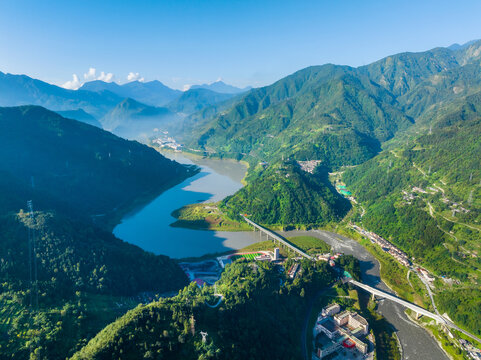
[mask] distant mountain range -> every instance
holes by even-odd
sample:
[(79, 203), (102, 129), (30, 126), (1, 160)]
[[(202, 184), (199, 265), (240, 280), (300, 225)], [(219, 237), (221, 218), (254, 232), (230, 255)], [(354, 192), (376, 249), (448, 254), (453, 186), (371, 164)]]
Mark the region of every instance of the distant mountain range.
[(193, 113), (231, 98), (243, 90), (232, 87), (222, 82), (207, 85), (218, 90), (199, 88), (189, 90), (185, 92), (172, 89), (157, 81), (143, 82), (135, 81), (120, 85), (116, 83), (97, 80), (85, 83), (79, 90), (69, 90), (23, 75), (4, 74), (0, 72), (0, 106), (39, 105), (57, 112), (66, 117), (70, 118), (106, 129), (124, 137), (137, 138), (142, 135), (151, 135), (154, 128), (162, 127), (166, 129), (176, 126), (175, 122)]
[(195, 85), (194, 85), (189, 88), (190, 90), (197, 89), (205, 89), (213, 91), (218, 93), (229, 94), (238, 94), (249, 91), (253, 87), (239, 88), (235, 87), (227, 84), (220, 80), (209, 84)]
[(124, 99), (116, 94), (107, 90), (96, 92), (81, 90), (69, 90), (38, 80), (29, 77), (25, 75), (19, 75), (5, 74), (0, 71), (0, 106), (39, 105), (52, 110), (59, 111), (68, 111), (82, 109), (87, 113), (98, 119), (104, 115), (119, 102)]
[(125, 98), (131, 98), (151, 106), (163, 106), (183, 95), (181, 91), (172, 89), (166, 86), (159, 81), (142, 82), (136, 81), (130, 82), (122, 85), (112, 82), (107, 82), (96, 80), (84, 84), (79, 90), (85, 90), (100, 93), (106, 90), (116, 94), (120, 97)]

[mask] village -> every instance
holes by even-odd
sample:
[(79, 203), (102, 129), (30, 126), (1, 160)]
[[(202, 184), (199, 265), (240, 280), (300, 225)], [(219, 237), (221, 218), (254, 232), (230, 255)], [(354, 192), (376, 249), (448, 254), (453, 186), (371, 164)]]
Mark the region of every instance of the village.
[[(159, 146), (159, 147), (173, 150), (176, 152), (181, 152), (182, 148), (181, 144), (177, 143), (175, 139), (169, 135), (168, 131), (162, 131), (161, 133), (162, 135), (158, 137), (153, 140), (152, 141), (153, 144)], [(158, 131), (155, 132), (159, 132), (159, 129), (154, 129)]]
[(367, 237), (371, 242), (376, 244), (380, 246), (383, 250), (391, 255), (399, 262), (403, 265), (407, 267), (411, 266), (411, 262), (408, 257), (406, 253), (396, 247), (388, 241), (380, 236), (372, 232), (370, 232), (350, 222), (350, 227), (363, 236)]

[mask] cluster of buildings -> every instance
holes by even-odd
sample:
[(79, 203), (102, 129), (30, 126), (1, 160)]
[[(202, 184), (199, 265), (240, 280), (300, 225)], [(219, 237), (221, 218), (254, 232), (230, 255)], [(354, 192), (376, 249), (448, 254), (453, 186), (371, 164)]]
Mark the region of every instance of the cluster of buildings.
[(327, 253), (325, 254), (320, 254), (316, 256), (316, 260), (320, 261), (324, 261), (328, 262), (331, 267), (334, 267), (335, 265), (335, 260), (337, 260), (343, 254), (339, 253), (333, 254)]
[(364, 355), (368, 352), (369, 348), (368, 344), (361, 340), (365, 338), (369, 332), (369, 326), (367, 321), (361, 316), (355, 312), (347, 310), (341, 312), (340, 304), (334, 303), (324, 308), (323, 308), (317, 319), (316, 323), (313, 330), (314, 348), (313, 360), (321, 359), (338, 351), (345, 349), (352, 349)]
[(396, 247), (388, 241), (376, 234), (368, 231), (356, 225), (351, 223), (350, 226), (356, 231), (369, 239), (374, 243), (379, 245), (383, 250), (391, 255), (399, 262), (403, 265), (407, 267), (411, 266), (411, 262), (408, 257), (406, 253)]
[(473, 360), (481, 360), (481, 350), (480, 350), (473, 346), (470, 342), (463, 339), (460, 339), (459, 342), (461, 346), (469, 355)]
[(436, 280), (435, 279), (426, 269), (419, 267), (417, 267), (416, 270), (432, 287), (432, 283)]
[(317, 160), (310, 160), (308, 161), (297, 161), (302, 170), (312, 174), (317, 166), (323, 161)]
[(178, 152), (180, 152), (182, 148), (182, 145), (176, 142), (176, 140), (168, 135), (168, 132), (163, 132), (163, 135), (153, 140), (152, 142), (162, 148), (168, 148)]
[(289, 268), (288, 272), (288, 276), (290, 279), (294, 279), (298, 272), (300, 268), (300, 267), (299, 263), (295, 263)]

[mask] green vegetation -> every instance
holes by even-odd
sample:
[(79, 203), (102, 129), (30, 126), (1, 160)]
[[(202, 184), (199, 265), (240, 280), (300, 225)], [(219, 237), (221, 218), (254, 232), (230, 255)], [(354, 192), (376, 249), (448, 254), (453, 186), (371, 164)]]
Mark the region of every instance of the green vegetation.
[(154, 197), (167, 188), (193, 174), (195, 169), (182, 166), (164, 157), (154, 150), (136, 142), (122, 139), (92, 126), (64, 118), (43, 108), (32, 106), (12, 108), (0, 108), (0, 171), (6, 178), (1, 180), (8, 189), (0, 201), (1, 211), (17, 211), (25, 206), (27, 200), (33, 199), (36, 209), (57, 209), (70, 216), (81, 216), (88, 219), (95, 215), (97, 224), (104, 224), (131, 209), (136, 199), (142, 196)]
[[(154, 358), (161, 356), (165, 359), (225, 359), (259, 359), (266, 358), (287, 359), (298, 358), (300, 354), (300, 334), (308, 299), (320, 289), (332, 282), (333, 276), (326, 263), (302, 262), (303, 275), (292, 281), (287, 280), (285, 274), (279, 272), (279, 268), (269, 263), (258, 263), (254, 266), (243, 260), (239, 260), (227, 266), (216, 288), (224, 297), (220, 306), (214, 309), (207, 307), (204, 302), (215, 303), (211, 287), (198, 288), (195, 284), (188, 285), (178, 296), (138, 307), (104, 329), (79, 352), (72, 359), (94, 359), (123, 357), (123, 359)], [(208, 334), (206, 343), (202, 343), (200, 333), (205, 330)]]
[(480, 310), (481, 304), (481, 290), (478, 288), (470, 288), (454, 287), (451, 289), (447, 289), (441, 292), (436, 298), (438, 306), (441, 312), (447, 312), (450, 316), (452, 320), (459, 324), (463, 324), (466, 329), (477, 335), (481, 335), (481, 330), (479, 326), (481, 319), (481, 314)]
[(221, 204), (221, 209), (231, 218), (239, 218), (239, 213), (247, 213), (253, 221), (263, 224), (284, 226), (302, 224), (309, 226), (319, 226), (326, 223), (339, 220), (349, 209), (349, 202), (336, 193), (323, 174), (310, 174), (302, 171), (296, 163), (286, 162), (281, 164), (268, 166), (267, 169), (261, 171), (255, 179), (235, 194), (224, 199)]
[(252, 229), (245, 221), (232, 220), (223, 212), (219, 208), (219, 204), (208, 204), (202, 203), (200, 204), (194, 204), (185, 206), (173, 212), (172, 216), (179, 219), (169, 226), (205, 230), (230, 231), (247, 231)]
[[(165, 256), (157, 256), (117, 239), (108, 230), (114, 220), (142, 199), (151, 197), (193, 173), (195, 169), (185, 167), (166, 159), (154, 150), (138, 143), (124, 140), (92, 126), (68, 119), (39, 107), (26, 106), (17, 108), (0, 108), (0, 226), (2, 238), (0, 245), (0, 358), (56, 359), (69, 357), (105, 326), (140, 301), (147, 301), (157, 294), (176, 291), (187, 283), (187, 278), (175, 262)], [(36, 244), (37, 282), (38, 293), (30, 283), (29, 234), (35, 234)], [(25, 210), (28, 200), (33, 200), (34, 208), (33, 218)]]
[(293, 237), (287, 238), (287, 240), (302, 250), (308, 253), (328, 253), (331, 251), (331, 247), (327, 243), (320, 239), (310, 236), (297, 236)]
[[(437, 275), (445, 277), (446, 282), (436, 281), (438, 292), (437, 301), (453, 320), (470, 331), (478, 332), (475, 321), (479, 321), (481, 314), (477, 301), (479, 297), (477, 290), (481, 282), (480, 270), (481, 261), (479, 257), (481, 247), (479, 243), (481, 214), (480, 192), (481, 188), (481, 161), (478, 155), (481, 149), (481, 93), (466, 97), (461, 104), (455, 103), (433, 122), (432, 133), (414, 137), (406, 144), (394, 146), (365, 163), (344, 173), (343, 179), (366, 210), (365, 216), (353, 218), (364, 227), (381, 235), (415, 258), (416, 262), (421, 264)], [(462, 294), (457, 301), (453, 301), (453, 293)], [(423, 190), (413, 190), (414, 186)]]

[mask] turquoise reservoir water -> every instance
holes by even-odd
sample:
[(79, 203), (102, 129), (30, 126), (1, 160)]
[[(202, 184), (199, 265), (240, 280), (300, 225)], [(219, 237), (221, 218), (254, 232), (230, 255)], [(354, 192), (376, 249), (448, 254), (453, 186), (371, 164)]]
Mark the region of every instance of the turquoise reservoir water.
[(163, 254), (175, 258), (197, 256), (234, 249), (239, 249), (255, 242), (256, 238), (251, 232), (221, 232), (194, 230), (169, 227), (176, 220), (170, 214), (175, 210), (185, 205), (200, 202), (213, 202), (221, 200), (226, 196), (234, 193), (242, 187), (241, 181), (246, 171), (246, 167), (241, 163), (229, 160), (220, 160), (189, 158), (178, 153), (172, 154), (163, 154), (181, 163), (188, 164), (195, 164), (201, 167), (201, 172), (178, 185), (166, 191), (144, 207), (125, 217), (120, 224), (115, 227), (113, 232), (119, 238), (156, 254)]

